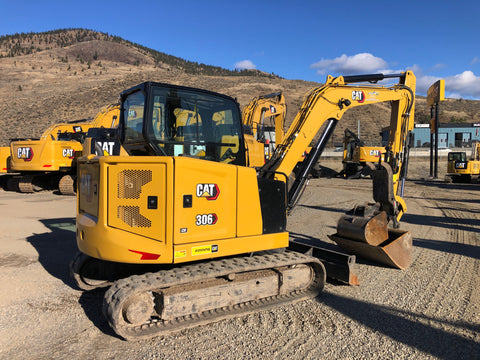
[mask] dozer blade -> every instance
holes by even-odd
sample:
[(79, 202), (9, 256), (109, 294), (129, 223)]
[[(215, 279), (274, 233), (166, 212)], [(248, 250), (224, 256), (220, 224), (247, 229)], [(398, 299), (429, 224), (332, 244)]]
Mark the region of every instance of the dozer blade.
[(329, 236), (330, 239), (334, 241), (344, 250), (348, 253), (354, 254), (372, 261), (384, 264), (395, 268), (404, 269), (408, 268), (412, 260), (412, 236), (410, 232), (396, 229), (388, 229), (387, 222), (382, 220), (386, 213), (382, 212), (372, 218), (368, 218), (345, 216), (340, 219), (337, 225), (337, 233)]

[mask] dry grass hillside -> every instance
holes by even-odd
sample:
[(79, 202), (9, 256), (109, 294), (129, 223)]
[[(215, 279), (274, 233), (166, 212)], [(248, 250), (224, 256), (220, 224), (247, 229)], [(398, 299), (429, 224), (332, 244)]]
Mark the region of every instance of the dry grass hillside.
[[(201, 64), (194, 63), (139, 46), (114, 36), (81, 29), (69, 29), (37, 34), (24, 34), (0, 37), (0, 146), (6, 146), (12, 138), (36, 138), (51, 124), (91, 118), (103, 107), (117, 101), (119, 92), (141, 82), (149, 80), (203, 88), (223, 93), (237, 98), (242, 108), (253, 97), (272, 92), (283, 91), (286, 97), (288, 106), (287, 125), (291, 123), (309, 89), (321, 85), (317, 83), (284, 79), (272, 74), (266, 74), (259, 71), (236, 72)], [(348, 111), (338, 125), (331, 144), (341, 142), (344, 127), (357, 131), (357, 119), (361, 122), (361, 137), (368, 144), (378, 144), (380, 128), (389, 125), (389, 104), (376, 104)], [(450, 100), (442, 104), (442, 121), (480, 122), (480, 101)], [(425, 122), (430, 112), (424, 98), (417, 100), (416, 122)]]

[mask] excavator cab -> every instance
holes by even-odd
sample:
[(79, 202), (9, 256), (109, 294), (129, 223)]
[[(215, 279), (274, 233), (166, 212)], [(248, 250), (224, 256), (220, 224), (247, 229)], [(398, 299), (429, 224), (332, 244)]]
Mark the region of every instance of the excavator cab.
[(245, 151), (238, 105), (233, 99), (212, 94), (207, 91), (199, 91), (177, 86), (157, 83), (146, 82), (121, 94), (123, 107), (121, 115), (122, 119), (121, 140), (122, 145), (129, 155), (181, 156), (245, 166)]

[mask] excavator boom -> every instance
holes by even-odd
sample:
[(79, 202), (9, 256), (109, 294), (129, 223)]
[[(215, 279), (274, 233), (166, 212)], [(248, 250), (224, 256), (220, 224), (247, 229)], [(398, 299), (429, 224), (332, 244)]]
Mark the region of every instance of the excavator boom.
[[(335, 78), (329, 76), (326, 83), (322, 86), (311, 90), (306, 96), (303, 104), (287, 133), (283, 142), (277, 146), (275, 153), (260, 171), (263, 177), (273, 177), (286, 181), (296, 165), (296, 160), (323, 126), (323, 130), (293, 182), (289, 187), (288, 198), (288, 209), (291, 210), (297, 203), (304, 187), (307, 183), (310, 170), (318, 160), (337, 124), (348, 109), (381, 102), (390, 102), (391, 109), (389, 141), (383, 161), (376, 164), (370, 164), (372, 170), (374, 203), (363, 206), (357, 206), (355, 210), (340, 219), (337, 228), (337, 234), (331, 236), (344, 250), (390, 265), (401, 268), (409, 267), (411, 259), (412, 240), (410, 233), (389, 232), (387, 225), (391, 221), (396, 229), (399, 225), (399, 220), (406, 211), (406, 204), (403, 198), (404, 184), (408, 163), (409, 135), (414, 125), (414, 96), (416, 81), (413, 73), (408, 71), (404, 73), (388, 75), (378, 74), (339, 77)], [(375, 83), (388, 78), (399, 78), (398, 83), (391, 85), (379, 85)]]

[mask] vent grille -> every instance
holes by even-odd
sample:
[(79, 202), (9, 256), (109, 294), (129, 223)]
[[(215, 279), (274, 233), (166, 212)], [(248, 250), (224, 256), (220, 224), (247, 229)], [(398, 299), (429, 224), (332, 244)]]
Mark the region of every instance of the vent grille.
[(124, 170), (118, 174), (118, 199), (139, 199), (142, 187), (143, 186), (151, 181), (152, 181), (152, 170)]
[(140, 227), (147, 228), (151, 227), (151, 221), (147, 218), (140, 214), (140, 208), (137, 206), (118, 206), (117, 211), (117, 217), (123, 221), (123, 222), (132, 227)]

